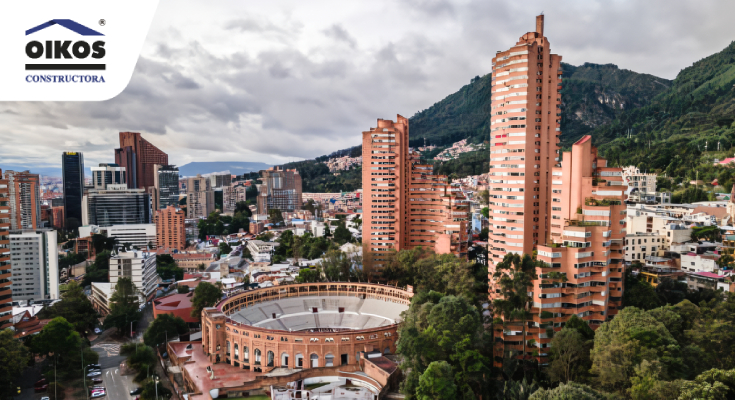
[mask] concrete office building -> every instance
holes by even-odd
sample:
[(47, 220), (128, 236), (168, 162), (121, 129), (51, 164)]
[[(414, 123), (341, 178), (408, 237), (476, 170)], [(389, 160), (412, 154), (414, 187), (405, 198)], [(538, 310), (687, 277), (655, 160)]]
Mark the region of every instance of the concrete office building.
[(63, 152), (62, 157), (63, 200), (64, 204), (65, 229), (72, 230), (77, 228), (82, 225), (83, 214), (82, 203), (84, 192), (84, 167), (83, 154), (80, 152)]
[(178, 206), (179, 202), (179, 171), (178, 167), (171, 165), (162, 165), (156, 164), (154, 167), (154, 186), (148, 190), (151, 196), (153, 207), (153, 211), (162, 210), (170, 206)]
[(3, 178), (8, 181), (11, 229), (36, 229), (42, 227), (41, 222), (41, 199), (39, 175), (30, 173), (30, 171), (17, 172), (17, 171), (6, 170), (3, 174)]
[(167, 208), (155, 211), (155, 227), (157, 248), (168, 251), (176, 250), (180, 252), (186, 250), (186, 243), (185, 222), (186, 216), (184, 211), (173, 206), (168, 206)]
[(191, 219), (198, 218), (206, 218), (209, 214), (215, 210), (214, 192), (211, 186), (211, 181), (207, 178), (198, 175), (195, 177), (186, 178), (187, 212), (187, 218)]
[(300, 210), (302, 205), (302, 180), (298, 171), (294, 169), (289, 169), (285, 170), (281, 167), (273, 167), (266, 170), (260, 171), (261, 177), (259, 179), (262, 183), (257, 185), (258, 190), (257, 205), (257, 213), (267, 215), (269, 209), (277, 209), (283, 212)]
[(29, 229), (27, 230), (13, 230), (9, 232), (11, 255), (13, 301), (26, 300), (59, 299), (59, 275), (57, 241), (57, 231), (49, 229)]
[(432, 248), (438, 253), (452, 253), (466, 258), (468, 239), (469, 203), (458, 187), (448, 184), (445, 176), (432, 175), (433, 166), (420, 163), (418, 154), (409, 153), (409, 120), (399, 115), (396, 121), (378, 119), (376, 128), (363, 132), (363, 226), (362, 239), (372, 252), (371, 266), (377, 269), (383, 268), (390, 252), (421, 246)]
[(168, 165), (168, 155), (142, 137), (140, 133), (134, 132), (119, 132), (120, 148), (115, 149), (115, 163), (125, 168), (128, 174), (128, 188), (135, 189), (143, 189), (147, 192), (149, 188), (154, 186), (154, 167), (156, 164), (163, 165)]
[(227, 187), (231, 186), (232, 182), (232, 175), (228, 173), (226, 174), (220, 174), (208, 175), (208, 179), (210, 179), (210, 183), (212, 188), (220, 188)]
[(83, 196), (83, 213), (82, 225), (96, 225), (102, 227), (107, 227), (115, 225), (148, 224), (152, 223), (151, 216), (150, 196), (142, 189), (130, 189), (125, 185), (109, 185), (104, 190), (91, 189)]
[(127, 178), (126, 169), (116, 164), (112, 164), (100, 163), (98, 167), (91, 167), (93, 189), (105, 189), (109, 185), (127, 185)]
[(12, 322), (12, 279), (9, 232), (10, 226), (10, 206), (8, 180), (3, 178), (2, 170), (0, 168), (0, 329), (4, 329), (10, 326)]
[(109, 282), (113, 290), (119, 279), (124, 277), (130, 278), (135, 285), (139, 292), (139, 299), (142, 303), (149, 296), (154, 293), (160, 281), (160, 279), (156, 272), (156, 252), (134, 251), (119, 251), (110, 258)]

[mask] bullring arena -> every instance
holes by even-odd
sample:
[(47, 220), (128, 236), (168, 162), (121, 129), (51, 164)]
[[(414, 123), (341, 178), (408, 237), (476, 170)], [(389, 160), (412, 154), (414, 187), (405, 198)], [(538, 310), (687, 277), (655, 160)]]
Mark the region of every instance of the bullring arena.
[(273, 399), (378, 399), (385, 395), (396, 383), (398, 373), (397, 366), (389, 357), (396, 350), (397, 327), (402, 312), (408, 309), (413, 293), (396, 287), (358, 283), (314, 283), (271, 287), (243, 292), (221, 301), (217, 306), (202, 311), (202, 342), (172, 342), (168, 344), (171, 361), (182, 375), (184, 385), (180, 392), (189, 394), (189, 399), (207, 399), (267, 394)]

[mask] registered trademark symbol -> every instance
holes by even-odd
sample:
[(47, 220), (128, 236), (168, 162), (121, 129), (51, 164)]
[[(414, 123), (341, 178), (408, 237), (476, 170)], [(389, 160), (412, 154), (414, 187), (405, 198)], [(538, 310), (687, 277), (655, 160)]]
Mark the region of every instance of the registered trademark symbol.
[(105, 19), (100, 19), (99, 21), (99, 25), (101, 26), (105, 26), (106, 22)]

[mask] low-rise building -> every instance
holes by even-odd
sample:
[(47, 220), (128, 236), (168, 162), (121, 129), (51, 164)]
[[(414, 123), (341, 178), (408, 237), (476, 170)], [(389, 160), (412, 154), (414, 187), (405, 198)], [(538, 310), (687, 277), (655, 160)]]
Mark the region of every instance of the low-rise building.
[(159, 315), (166, 314), (182, 318), (190, 327), (196, 327), (200, 326), (199, 319), (191, 316), (192, 306), (192, 300), (194, 293), (192, 289), (189, 292), (180, 294), (178, 293), (155, 299), (153, 302), (153, 315), (156, 319)]
[(110, 299), (112, 296), (114, 290), (114, 286), (108, 282), (91, 282), (91, 296), (90, 300), (95, 310), (104, 316), (110, 313)]
[(154, 293), (160, 281), (156, 271), (156, 253), (137, 251), (119, 251), (110, 258), (109, 278), (110, 284), (114, 287), (120, 278), (130, 278), (140, 292), (139, 300), (143, 302), (152, 294)]
[(258, 240), (252, 240), (248, 242), (247, 247), (251, 254), (253, 261), (258, 262), (270, 262), (275, 249), (280, 243), (274, 242), (265, 242)]
[(635, 233), (626, 235), (625, 240), (625, 259), (626, 263), (630, 263), (636, 260), (644, 264), (646, 258), (652, 256), (659, 256), (666, 244), (664, 236), (658, 233)]

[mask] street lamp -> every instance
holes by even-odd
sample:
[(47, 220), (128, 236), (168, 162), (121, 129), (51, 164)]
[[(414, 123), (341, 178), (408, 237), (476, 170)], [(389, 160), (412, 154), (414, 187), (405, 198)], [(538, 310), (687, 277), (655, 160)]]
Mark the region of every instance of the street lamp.
[(159, 380), (158, 376), (156, 376), (155, 381), (155, 390), (156, 400), (158, 400), (157, 389), (158, 384)]

